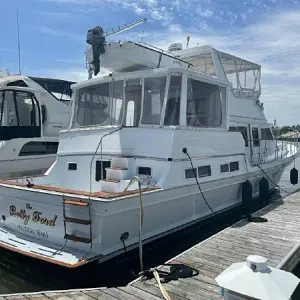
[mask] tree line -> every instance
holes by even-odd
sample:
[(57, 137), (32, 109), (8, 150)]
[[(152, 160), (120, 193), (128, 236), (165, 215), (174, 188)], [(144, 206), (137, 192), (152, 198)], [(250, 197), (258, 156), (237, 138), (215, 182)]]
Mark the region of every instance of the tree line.
[(293, 131), (300, 131), (300, 125), (293, 125), (291, 126), (284, 126), (280, 128), (279, 127), (279, 131), (280, 135)]

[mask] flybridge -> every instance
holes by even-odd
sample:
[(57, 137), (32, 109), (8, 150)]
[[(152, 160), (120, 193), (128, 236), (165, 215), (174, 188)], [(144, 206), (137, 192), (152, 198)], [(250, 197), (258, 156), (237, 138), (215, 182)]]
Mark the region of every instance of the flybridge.
[(182, 43), (174, 43), (169, 46), (168, 51), (147, 44), (128, 41), (107, 42), (106, 38), (132, 28), (146, 22), (146, 19), (142, 19), (129, 25), (121, 26), (117, 29), (105, 32), (103, 31), (102, 27), (98, 26), (88, 31), (87, 38), (88, 45), (86, 55), (89, 73), (89, 79), (91, 79), (93, 74), (97, 75), (102, 67), (113, 72), (127, 72), (150, 69), (174, 67), (180, 67), (192, 69), (196, 71), (228, 80), (232, 86), (232, 91), (235, 97), (240, 98), (248, 98), (258, 100), (261, 93), (261, 66), (243, 59), (221, 51), (209, 46), (194, 47), (188, 49), (189, 37), (187, 39), (186, 49), (183, 49)]

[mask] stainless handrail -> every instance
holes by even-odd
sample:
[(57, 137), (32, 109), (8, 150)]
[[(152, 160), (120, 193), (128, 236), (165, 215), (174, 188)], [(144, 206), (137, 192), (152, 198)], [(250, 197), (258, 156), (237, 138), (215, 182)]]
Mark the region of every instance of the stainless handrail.
[(103, 135), (100, 140), (94, 153), (92, 159), (90, 163), (90, 184), (89, 189), (90, 187), (90, 195), (91, 193), (91, 185), (92, 179), (91, 181), (92, 173), (92, 165), (99, 148), (101, 145), (101, 150), (100, 154), (101, 160), (101, 181), (103, 178), (103, 163), (102, 146), (102, 142), (104, 138), (105, 137), (111, 135), (111, 134), (116, 132), (122, 129), (124, 127), (120, 126), (118, 128)]
[[(298, 146), (299, 142), (297, 137), (291, 136), (293, 137), (288, 137), (285, 139), (277, 138), (279, 137), (272, 139), (264, 139), (260, 138), (256, 139), (244, 139), (244, 141), (248, 143), (248, 147), (251, 147), (252, 144), (252, 150), (258, 149), (258, 151), (257, 152), (253, 151), (251, 153), (251, 164), (257, 164), (266, 163), (267, 159), (268, 150), (267, 146), (267, 142), (274, 142), (275, 146), (274, 157), (273, 161), (287, 157), (288, 153), (294, 151), (293, 155), (296, 154), (295, 149), (298, 149)], [(259, 143), (254, 146), (254, 142)], [(280, 156), (279, 154), (280, 151)]]

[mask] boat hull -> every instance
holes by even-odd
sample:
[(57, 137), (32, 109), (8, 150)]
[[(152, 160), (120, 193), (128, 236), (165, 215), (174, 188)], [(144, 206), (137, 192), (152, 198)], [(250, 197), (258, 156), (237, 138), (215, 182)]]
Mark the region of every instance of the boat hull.
[[(71, 195), (0, 183), (0, 209), (2, 216), (0, 223), (1, 239), (0, 246), (18, 252), (53, 263), (69, 267), (76, 267), (96, 259), (102, 262), (123, 252), (124, 246), (120, 239), (123, 234), (128, 234), (128, 238), (124, 242), (127, 249), (137, 247), (139, 232), (139, 223), (140, 209), (138, 195), (122, 197), (118, 199), (89, 199), (78, 196), (76, 201), (89, 201), (91, 210), (91, 233), (88, 227), (81, 224), (67, 224), (66, 231), (64, 220), (66, 216), (76, 219), (84, 219), (88, 217), (87, 212), (78, 207), (69, 208), (63, 207), (63, 201)], [(163, 190), (147, 192), (143, 194), (144, 218), (142, 233), (144, 242), (152, 241), (166, 235), (195, 223), (214, 216), (207, 204), (206, 200), (215, 213), (220, 213), (241, 204), (242, 183), (248, 178), (253, 185), (253, 198), (259, 195), (259, 181), (263, 175), (256, 167), (255, 171), (228, 178), (221, 179), (200, 184), (205, 196), (205, 200), (202, 197), (196, 184)], [(285, 167), (291, 162), (293, 158), (286, 158), (279, 162), (272, 163), (264, 170), (276, 185), (279, 181)], [(92, 243), (84, 243), (64, 239), (66, 233), (78, 236), (88, 236), (92, 234)], [(270, 190), (274, 187), (273, 183), (269, 182)], [(72, 199), (77, 197), (73, 194)]]

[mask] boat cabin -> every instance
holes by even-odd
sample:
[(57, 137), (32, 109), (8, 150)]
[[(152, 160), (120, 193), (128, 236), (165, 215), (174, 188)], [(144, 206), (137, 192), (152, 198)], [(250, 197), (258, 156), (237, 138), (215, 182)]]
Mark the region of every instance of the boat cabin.
[(179, 68), (165, 68), (152, 70), (113, 74), (79, 83), (73, 86), (75, 101), (75, 106), (72, 118), (71, 128), (79, 128), (95, 126), (101, 128), (109, 126), (141, 127), (163, 127), (199, 129), (204, 128), (226, 128), (226, 81), (190, 70)]

